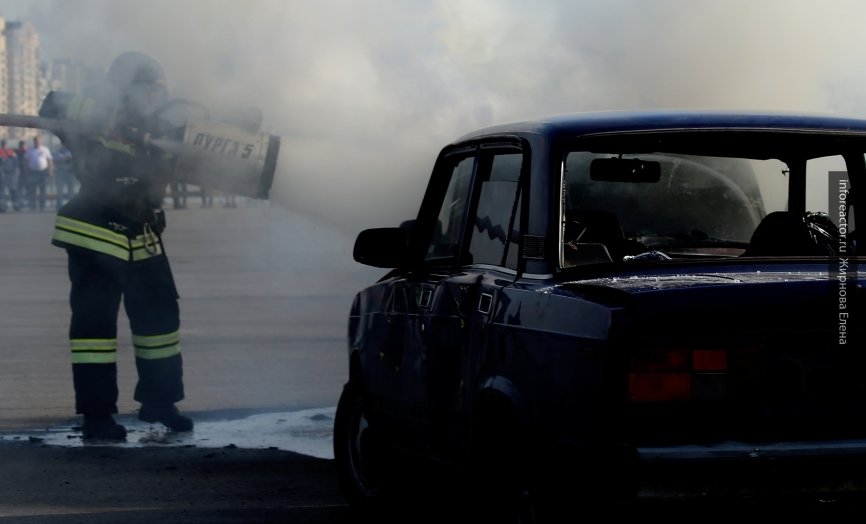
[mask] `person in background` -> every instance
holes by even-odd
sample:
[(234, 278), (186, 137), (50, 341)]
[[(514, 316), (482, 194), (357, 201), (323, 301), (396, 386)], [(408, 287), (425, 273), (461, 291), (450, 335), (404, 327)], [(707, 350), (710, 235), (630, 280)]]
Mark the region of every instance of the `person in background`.
[(188, 191), (187, 183), (174, 180), (170, 182), (170, 190), (174, 209), (181, 209), (186, 208), (187, 195)]
[(18, 159), (14, 149), (8, 147), (6, 139), (0, 140), (0, 212), (5, 212), (7, 209), (7, 192), (8, 194), (9, 204), (15, 212), (20, 210), (20, 203), (18, 197), (18, 182), (19, 172)]
[(26, 152), (26, 160), (28, 168), (28, 204), (31, 210), (35, 210), (44, 211), (46, 204), (48, 183), (52, 176), (54, 167), (52, 154), (48, 147), (44, 146), (41, 141), (38, 135), (33, 138), (33, 147)]
[[(5, 176), (2, 167), (2, 163), (4, 159), (2, 156), (4, 151), (5, 147), (0, 148), (0, 213), (5, 213), (7, 208), (6, 201)], [(4, 147), (5, 145), (5, 139), (4, 142)]]
[(25, 140), (20, 140), (17, 148), (15, 151), (18, 164), (18, 196), (21, 207), (23, 208), (26, 204), (29, 198), (29, 194), (32, 188), (30, 186), (29, 172), (26, 159), (28, 148)]
[(204, 187), (200, 187), (201, 195), (201, 201), (202, 199), (201, 206), (203, 208), (211, 208), (213, 204), (213, 191)]
[(71, 152), (66, 146), (61, 143), (54, 153), (55, 165), (55, 190), (56, 208), (58, 209), (75, 195), (75, 179)]

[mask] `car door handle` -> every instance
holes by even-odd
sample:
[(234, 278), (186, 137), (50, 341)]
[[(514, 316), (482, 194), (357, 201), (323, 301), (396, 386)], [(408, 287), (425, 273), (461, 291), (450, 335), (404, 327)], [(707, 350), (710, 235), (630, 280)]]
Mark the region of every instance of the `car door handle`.
[(429, 308), (431, 302), (433, 291), (432, 289), (424, 287), (422, 288), (418, 297), (418, 304), (419, 308), (424, 309)]
[(492, 308), (493, 299), (493, 295), (488, 293), (482, 293), (479, 300), (478, 309), (479, 312), (485, 315), (489, 314)]

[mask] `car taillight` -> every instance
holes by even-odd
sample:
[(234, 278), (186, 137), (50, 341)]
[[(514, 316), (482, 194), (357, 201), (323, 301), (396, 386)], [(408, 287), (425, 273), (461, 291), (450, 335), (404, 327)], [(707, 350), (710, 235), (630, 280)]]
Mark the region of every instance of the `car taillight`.
[(703, 350), (693, 350), (693, 370), (696, 372), (727, 372), (727, 352), (724, 350), (711, 350), (703, 349)]
[(691, 376), (687, 373), (629, 373), (629, 390), (630, 400), (640, 402), (682, 401), (691, 399)]
[(634, 352), (630, 357), (628, 381), (629, 400), (636, 402), (656, 402), (702, 400), (717, 400), (724, 398), (726, 391), (727, 361), (727, 351), (717, 349), (648, 348)]

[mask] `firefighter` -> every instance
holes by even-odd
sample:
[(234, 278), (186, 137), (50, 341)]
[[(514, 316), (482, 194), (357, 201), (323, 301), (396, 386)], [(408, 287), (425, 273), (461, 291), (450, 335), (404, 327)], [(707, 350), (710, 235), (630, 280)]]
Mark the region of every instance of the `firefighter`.
[(130, 321), (138, 379), (133, 398), (141, 404), (137, 418), (147, 422), (157, 422), (174, 431), (191, 431), (193, 420), (179, 413), (175, 404), (184, 398), (179, 331), (179, 298), (161, 236), (166, 223), (162, 205), (171, 172), (170, 159), (143, 146), (144, 142), (130, 139), (133, 133), (148, 132), (158, 137), (159, 127), (155, 122), (158, 109), (169, 101), (162, 66), (149, 56), (131, 51), (118, 56), (109, 67), (103, 83), (86, 93), (112, 109), (111, 127), (104, 127), (102, 134), (66, 133), (59, 137), (71, 151), (81, 190), (58, 211), (51, 244), (66, 249), (71, 283), (70, 304), (72, 313), (69, 334), (76, 413), (83, 415), (82, 429), (84, 438), (124, 440), (127, 429), (112, 417), (117, 413), (117, 321), (121, 301)]

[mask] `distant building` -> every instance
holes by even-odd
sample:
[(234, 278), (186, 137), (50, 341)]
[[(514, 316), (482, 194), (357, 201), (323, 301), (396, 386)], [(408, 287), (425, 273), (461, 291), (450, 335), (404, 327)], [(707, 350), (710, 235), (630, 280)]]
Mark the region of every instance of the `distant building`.
[[(3, 33), (5, 48), (6, 69), (5, 73), (6, 83), (6, 103), (5, 112), (17, 114), (36, 115), (44, 95), (45, 87), (41, 79), (39, 55), (39, 35), (35, 28), (29, 21), (6, 21)], [(32, 134), (32, 130), (9, 128), (8, 138), (24, 138)]]
[[(8, 75), (6, 45), (6, 38), (4, 36), (0, 38), (0, 112), (8, 112)], [(6, 22), (5, 18), (0, 17), (0, 35), (6, 35), (5, 34)]]
[[(42, 102), (46, 95), (53, 90), (79, 92), (99, 76), (99, 72), (76, 61), (68, 59), (44, 61), (40, 60), (40, 41), (39, 34), (34, 25), (27, 21), (8, 21), (0, 15), (0, 78), (0, 113), (31, 115), (37, 115)], [(10, 139), (28, 139), (36, 133), (33, 129), (10, 128), (0, 127), (0, 137)]]
[(6, 42), (8, 99), (8, 112), (21, 114), (36, 115), (41, 101), (39, 88), (40, 82), (39, 36), (34, 26), (29, 21), (7, 22), (4, 33)]

